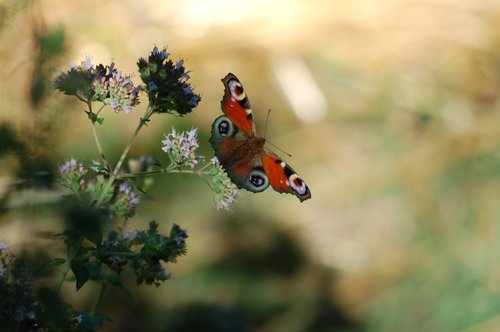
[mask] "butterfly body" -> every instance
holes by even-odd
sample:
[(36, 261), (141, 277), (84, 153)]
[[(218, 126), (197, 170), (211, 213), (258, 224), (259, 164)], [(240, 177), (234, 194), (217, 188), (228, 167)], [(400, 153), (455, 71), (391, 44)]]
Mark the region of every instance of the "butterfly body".
[(210, 141), (217, 157), (230, 178), (239, 188), (243, 188), (252, 192), (260, 192), (264, 190), (270, 185), (277, 191), (281, 193), (285, 192), (295, 195), (302, 201), (310, 198), (311, 194), (308, 187), (290, 166), (272, 152), (265, 148), (265, 139), (256, 135), (256, 131), (251, 108), (245, 90), (236, 76), (230, 73), (222, 79), (225, 89), (223, 98), (221, 102), (221, 107), (224, 114), (216, 119), (212, 125), (212, 134)]

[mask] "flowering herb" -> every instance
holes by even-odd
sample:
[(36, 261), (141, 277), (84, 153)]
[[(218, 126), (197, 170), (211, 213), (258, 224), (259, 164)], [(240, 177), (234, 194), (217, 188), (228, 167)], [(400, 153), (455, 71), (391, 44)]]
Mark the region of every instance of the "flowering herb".
[[(116, 69), (114, 63), (110, 65), (105, 66), (101, 64), (94, 66), (89, 55), (79, 66), (73, 67), (68, 71), (58, 76), (54, 83), (56, 89), (68, 95), (73, 95), (88, 103), (95, 101), (100, 101), (109, 106), (116, 111), (122, 110), (126, 113), (129, 113), (133, 107), (139, 104), (139, 93), (142, 89), (141, 85), (135, 87), (130, 76), (121, 74), (123, 73)], [(93, 113), (88, 113), (89, 117)]]
[(144, 283), (159, 286), (161, 282), (168, 279), (172, 276), (161, 263), (175, 262), (177, 257), (186, 253), (186, 246), (185, 241), (188, 236), (186, 231), (181, 228), (177, 225), (173, 224), (169, 236), (165, 236), (158, 233), (158, 223), (151, 221), (147, 231), (132, 230), (123, 232), (122, 236), (115, 232), (110, 232), (107, 239), (97, 248), (98, 260), (114, 271), (120, 273), (128, 263), (135, 273), (138, 285)]
[[(131, 75), (125, 75), (112, 63), (108, 65), (94, 65), (89, 55), (81, 63), (60, 74), (54, 81), (55, 88), (65, 94), (76, 98), (86, 105), (85, 113), (90, 121), (97, 150), (97, 159), (88, 163), (72, 158), (60, 165), (58, 183), (72, 192), (75, 198), (67, 209), (65, 217), (65, 230), (60, 234), (65, 240), (67, 255), (63, 258), (55, 258), (43, 264), (39, 270), (44, 272), (61, 267), (61, 272), (54, 291), (40, 292), (40, 298), (38, 302), (31, 298), (0, 310), (0, 316), (5, 313), (16, 322), (36, 322), (36, 326), (51, 330), (77, 331), (84, 326), (90, 331), (103, 322), (105, 318), (96, 314), (99, 302), (107, 286), (113, 285), (128, 290), (121, 275), (126, 270), (134, 275), (137, 284), (158, 285), (170, 278), (169, 266), (186, 253), (188, 235), (185, 229), (173, 223), (168, 234), (161, 234), (159, 224), (152, 220), (146, 230), (126, 230), (128, 220), (141, 212), (138, 208), (142, 198), (147, 196), (145, 189), (152, 184), (152, 175), (164, 175), (168, 173), (190, 173), (208, 178), (207, 182), (213, 191), (216, 209), (228, 209), (235, 203), (239, 193), (215, 157), (210, 163), (199, 153), (198, 130), (178, 131), (174, 128), (157, 142), (168, 157), (161, 156), (157, 159), (150, 156), (130, 158), (129, 153), (139, 133), (151, 119), (154, 114), (168, 114), (182, 116), (193, 111), (201, 99), (189, 83), (190, 77), (183, 60), (173, 61), (165, 49), (154, 47), (147, 58), (138, 59), (138, 69), (143, 85), (134, 85)], [(99, 117), (103, 109), (108, 108), (117, 113), (127, 114), (138, 105), (140, 93), (146, 93), (148, 102), (136, 128), (115, 165), (107, 159), (96, 128), (96, 123), (103, 125), (105, 118)], [(60, 301), (58, 294), (71, 272), (77, 291), (92, 280), (102, 285), (98, 297), (90, 311), (77, 313)], [(7, 252), (7, 242), (0, 242), (0, 287), (14, 289), (11, 282), (15, 271), (13, 255)], [(54, 311), (47, 315), (35, 304), (56, 303)], [(52, 322), (53, 317), (65, 317), (62, 321)], [(101, 105), (96, 111), (93, 107), (96, 103)]]
[(59, 166), (60, 177), (59, 178), (59, 184), (72, 190), (76, 192), (80, 190), (82, 186), (82, 179), (88, 172), (87, 168), (83, 166), (84, 165), (80, 163), (75, 159), (73, 158)]
[(201, 100), (201, 97), (193, 91), (188, 81), (190, 77), (184, 66), (184, 60), (176, 62), (169, 58), (170, 55), (165, 48), (159, 51), (157, 47), (154, 47), (147, 60), (143, 58), (139, 59), (138, 63), (139, 72), (149, 98), (149, 102), (153, 112), (160, 113), (169, 113), (177, 116), (181, 116), (191, 112), (198, 104)]
[(94, 79), (96, 75), (96, 70), (93, 65), (91, 57), (87, 56), (81, 63), (79, 66), (73, 66), (66, 72), (61, 74), (55, 79), (54, 84), (55, 88), (67, 95), (73, 95), (85, 101), (91, 101), (94, 94), (92, 87)]
[(135, 214), (136, 208), (139, 203), (140, 199), (139, 195), (132, 189), (131, 185), (126, 182), (124, 182), (119, 185), (117, 190), (116, 197), (110, 207), (110, 210), (118, 216), (126, 219), (131, 217)]
[(162, 150), (168, 154), (172, 163), (179, 167), (189, 167), (192, 169), (198, 164), (201, 157), (196, 154), (199, 146), (197, 139), (197, 129), (192, 129), (188, 132), (177, 133), (174, 127), (172, 128), (172, 132), (166, 135), (164, 140), (162, 141), (163, 145)]
[(138, 95), (142, 88), (141, 86), (134, 86), (130, 76), (126, 75), (122, 75), (122, 72), (115, 69), (113, 63), (109, 66), (104, 67), (101, 65), (96, 76), (93, 81), (94, 100), (101, 101), (110, 106), (113, 110), (118, 111), (123, 110), (126, 114), (131, 111), (133, 106), (139, 105), (139, 97)]
[(213, 157), (211, 162), (214, 166), (210, 172), (212, 176), (213, 180), (213, 186), (214, 198), (216, 205), (216, 209), (222, 209), (229, 210), (231, 205), (235, 203), (239, 195), (239, 192), (237, 187), (230, 179), (227, 174), (218, 161), (217, 157)]

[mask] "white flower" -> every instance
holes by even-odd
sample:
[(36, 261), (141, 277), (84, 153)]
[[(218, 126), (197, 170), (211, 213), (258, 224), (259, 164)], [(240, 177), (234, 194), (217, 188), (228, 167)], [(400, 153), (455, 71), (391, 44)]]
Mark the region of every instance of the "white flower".
[(4, 240), (5, 241), (0, 242), (0, 252), (5, 251), (8, 247), (8, 241)]
[(138, 234), (138, 230), (134, 230), (130, 231), (124, 230), (123, 234), (123, 238), (129, 240), (129, 241), (133, 241), (137, 236)]
[(211, 164), (214, 165), (219, 165), (220, 163), (217, 157), (215, 155), (210, 161)]
[(76, 159), (72, 158), (71, 159), (62, 165), (59, 166), (59, 170), (61, 174), (62, 175), (63, 175), (70, 172), (76, 175), (80, 175), (82, 176), (86, 174), (87, 173), (87, 169), (80, 163), (76, 160)]
[(136, 209), (135, 208), (138, 204), (140, 200), (139, 196), (133, 191), (131, 186), (128, 183), (125, 182), (121, 183), (119, 187), (118, 194), (122, 196), (126, 196), (128, 198), (128, 202), (131, 208), (132, 209)]
[(86, 55), (84, 59), (81, 63), (81, 68), (88, 70), (89, 70), (93, 69), (92, 58), (90, 55)]
[(196, 153), (199, 146), (197, 139), (197, 128), (194, 128), (187, 132), (177, 133), (174, 127), (171, 133), (167, 134), (162, 142), (163, 144), (162, 150), (170, 155), (173, 162), (179, 166), (184, 166), (194, 168), (196, 164), (198, 164), (200, 157)]

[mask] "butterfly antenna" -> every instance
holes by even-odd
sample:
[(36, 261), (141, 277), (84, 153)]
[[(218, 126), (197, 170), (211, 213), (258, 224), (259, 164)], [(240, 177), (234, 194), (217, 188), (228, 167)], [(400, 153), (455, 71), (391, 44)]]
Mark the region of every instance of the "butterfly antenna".
[(268, 124), (271, 111), (271, 109), (269, 109), (268, 112), (266, 119), (264, 134), (264, 140), (266, 137)]
[(268, 141), (265, 142), (267, 143), (275, 148), (281, 152), (285, 154), (289, 157), (293, 157), (292, 156), (291, 154), (287, 152), (275, 145)]
[[(292, 157), (292, 155), (287, 152), (283, 150), (277, 146), (266, 140), (267, 143), (275, 148), (281, 152), (287, 155), (288, 157)], [(268, 112), (265, 125), (264, 136), (264, 140), (265, 138), (267, 133), (267, 129), (269, 120), (270, 112), (271, 114), (271, 109), (269, 109)]]

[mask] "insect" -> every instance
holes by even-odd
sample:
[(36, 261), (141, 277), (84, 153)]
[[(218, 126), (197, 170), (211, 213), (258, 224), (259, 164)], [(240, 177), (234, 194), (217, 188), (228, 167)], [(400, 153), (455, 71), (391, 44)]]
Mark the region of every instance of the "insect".
[(270, 184), (278, 193), (288, 193), (297, 196), (301, 202), (312, 197), (308, 187), (292, 168), (279, 157), (265, 147), (266, 139), (257, 135), (250, 103), (242, 84), (234, 74), (228, 73), (222, 80), (225, 89), (223, 98), (221, 102), (221, 107), (224, 114), (215, 119), (212, 125), (210, 142), (220, 163), (227, 173), (229, 177), (238, 187), (255, 193), (264, 191)]

